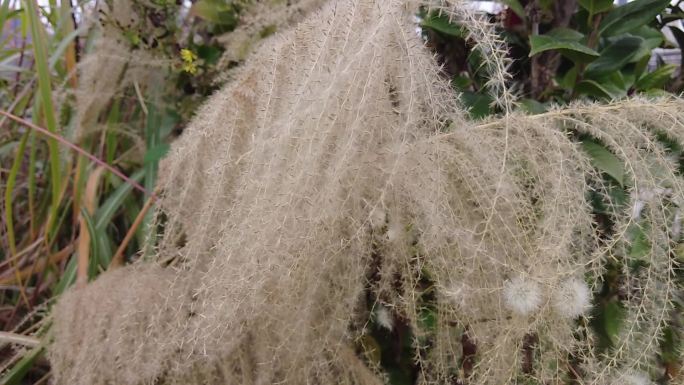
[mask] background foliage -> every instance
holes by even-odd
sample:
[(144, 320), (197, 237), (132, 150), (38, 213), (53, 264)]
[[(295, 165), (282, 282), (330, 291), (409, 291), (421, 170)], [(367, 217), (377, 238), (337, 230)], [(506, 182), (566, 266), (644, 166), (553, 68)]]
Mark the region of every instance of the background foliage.
[[(0, 0), (0, 189), (3, 193), (0, 259), (0, 323), (6, 332), (0, 342), (4, 383), (46, 383), (50, 376), (39, 337), (49, 337), (48, 311), (52, 300), (72, 284), (84, 284), (112, 266), (143, 257), (149, 230), (147, 210), (153, 202), (159, 160), (205, 98), (215, 91), (232, 67), (239, 66), (240, 57), (225, 60), (225, 36), (239, 26), (252, 1), (200, 0), (189, 5), (160, 0), (130, 2), (139, 19), (124, 23), (90, 2), (78, 3), (53, 0), (41, 6), (34, 0)], [(520, 107), (533, 114), (545, 111), (552, 104), (566, 104), (578, 99), (612, 100), (638, 94), (682, 93), (684, 82), (681, 66), (655, 59), (656, 67), (648, 69), (654, 48), (671, 46), (662, 31), (672, 22), (684, 18), (684, 10), (667, 0), (638, 0), (616, 8), (611, 0), (533, 1), (506, 0), (501, 12), (486, 16), (500, 23), (500, 33), (510, 46), (510, 87), (519, 95)], [(420, 24), (427, 44), (434, 49), (472, 118), (477, 119), (500, 113), (487, 89), (487, 75), (481, 55), (461, 28), (440, 15), (421, 13)], [(155, 57), (154, 82), (133, 81), (115, 89), (114, 96), (96, 113), (94, 126), (83, 132), (79, 129), (79, 104), (98, 95), (84, 93), (81, 68), (103, 33), (115, 30), (126, 49)], [(387, 370), (392, 384), (411, 384), (418, 372), (410, 355), (411, 329), (399, 319), (386, 319), (380, 307), (376, 309), (371, 333), (358, 345), (358, 351)], [(619, 267), (608, 271), (602, 292), (595, 301), (593, 327), (601, 342), (601, 349), (610, 349), (621, 321)], [(601, 143), (587, 139), (583, 145), (614, 190), (614, 201), (624, 201), (628, 193), (622, 164)], [(664, 382), (679, 375), (681, 338), (672, 328), (661, 343)], [(434, 320), (430, 274), (425, 271), (422, 315), (427, 329)], [(462, 369), (467, 371), (476, 347), (464, 340)], [(610, 226), (600, 199), (591, 196), (598, 222)], [(278, 31), (274, 24), (257, 31), (259, 40)], [(684, 44), (684, 31), (670, 28), (677, 43)], [(21, 344), (9, 344), (10, 339), (25, 337)], [(639, 256), (639, 242), (629, 253)], [(123, 181), (113, 170), (131, 178)], [(130, 76), (125, 68), (118, 76)], [(96, 22), (86, 15), (98, 14)], [(424, 337), (428, 350), (430, 335)]]

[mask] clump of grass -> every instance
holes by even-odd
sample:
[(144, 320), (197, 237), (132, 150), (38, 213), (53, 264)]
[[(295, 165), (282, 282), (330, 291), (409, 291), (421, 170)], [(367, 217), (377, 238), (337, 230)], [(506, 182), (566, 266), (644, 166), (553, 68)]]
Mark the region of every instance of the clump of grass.
[[(676, 280), (679, 209), (684, 191), (673, 150), (684, 137), (684, 103), (680, 98), (632, 99), (605, 105), (577, 103), (534, 116), (514, 112), (514, 100), (506, 88), (506, 61), (500, 58), (501, 43), (486, 23), (469, 16), (463, 5), (426, 1), (337, 0), (327, 4), (296, 27), (269, 40), (236, 72), (235, 77), (203, 106), (162, 165), (159, 203), (153, 223), (160, 230), (153, 259), (104, 274), (91, 285), (67, 292), (55, 307), (49, 358), (58, 384), (229, 383), (299, 383), (376, 384), (390, 375), (364, 343), (378, 321), (386, 332), (406, 334), (417, 383), (444, 383), (460, 380), (475, 384), (535, 381), (542, 383), (572, 381), (601, 384), (649, 377), (656, 366), (658, 344), (673, 315), (681, 285)], [(493, 89), (505, 114), (480, 123), (468, 120), (435, 61), (415, 31), (414, 14), (420, 5), (464, 21), (490, 56)], [(596, 306), (609, 271), (620, 271), (620, 297), (607, 299), (623, 315), (607, 346), (599, 347), (590, 329), (589, 294)], [(633, 197), (615, 195), (617, 186), (631, 192)], [(594, 205), (605, 213), (598, 222)]]
[[(39, 5), (34, 1), (1, 0), (0, 5), (0, 128), (0, 188), (2, 192), (2, 219), (0, 223), (0, 323), (7, 334), (0, 337), (0, 382), (9, 384), (25, 382), (45, 383), (50, 375), (43, 351), (50, 339), (48, 310), (56, 297), (77, 281), (83, 286), (113, 264), (125, 262), (141, 248), (149, 230), (147, 212), (156, 183), (158, 163), (183, 120), (206, 94), (184, 92), (184, 82), (200, 83), (204, 64), (198, 59), (198, 76), (189, 77), (182, 69), (182, 60), (177, 45), (181, 29), (190, 19), (177, 17), (182, 7), (170, 2), (159, 3), (118, 1), (112, 3), (71, 5), (68, 1)], [(20, 342), (33, 341), (40, 337), (42, 344), (27, 344), (32, 350), (23, 349)], [(93, 11), (101, 18), (90, 18)]]

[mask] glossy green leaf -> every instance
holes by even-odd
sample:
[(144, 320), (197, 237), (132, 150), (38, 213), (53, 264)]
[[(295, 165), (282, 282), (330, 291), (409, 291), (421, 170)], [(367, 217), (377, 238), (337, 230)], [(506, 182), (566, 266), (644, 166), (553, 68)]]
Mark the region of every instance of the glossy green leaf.
[(204, 61), (208, 65), (213, 65), (217, 64), (222, 55), (222, 50), (215, 46), (207, 45), (202, 45), (197, 47), (197, 51), (198, 57)]
[(624, 186), (625, 171), (623, 162), (612, 153), (604, 146), (592, 140), (584, 140), (582, 143), (582, 148), (588, 155), (592, 164), (598, 169), (610, 176), (622, 186)]
[(579, 5), (588, 11), (592, 15), (610, 10), (613, 6), (613, 0), (578, 0)]
[(601, 82), (589, 79), (581, 81), (577, 86), (576, 90), (578, 93), (590, 96), (597, 99), (604, 99), (615, 100), (626, 96), (626, 90), (623, 89), (610, 82)]
[(645, 96), (650, 97), (654, 99), (657, 99), (665, 97), (672, 97), (672, 94), (664, 90), (660, 89), (649, 89), (646, 91), (644, 91), (642, 95)]
[(458, 90), (466, 90), (472, 85), (472, 81), (468, 76), (456, 75), (458, 76), (454, 76), (451, 83), (454, 88)]
[(636, 76), (631, 68), (631, 66), (627, 66), (629, 67), (622, 69), (621, 71), (617, 71), (613, 74), (619, 75), (621, 77), (625, 90), (628, 91), (633, 87), (636, 82)]
[(643, 41), (639, 46), (632, 51), (628, 62), (631, 63), (637, 62), (646, 57), (650, 57), (653, 50), (661, 45), (664, 39), (664, 37), (662, 33), (656, 29), (646, 26), (642, 26), (628, 33), (608, 38), (609, 45), (629, 37), (635, 37), (643, 39)]
[(626, 77), (622, 71), (614, 71), (598, 79), (601, 83), (614, 85), (618, 89), (619, 89), (621, 94), (624, 93), (626, 94), (633, 84), (633, 80), (631, 80), (632, 76)]
[(654, 88), (661, 88), (671, 80), (673, 75), (678, 68), (678, 66), (671, 64), (667, 64), (658, 68), (654, 71), (643, 76), (636, 82), (635, 87), (638, 90), (643, 91)]
[(628, 256), (632, 258), (641, 259), (649, 254), (652, 248), (651, 243), (643, 229), (637, 226), (633, 227), (633, 239), (629, 247)]
[(618, 341), (621, 325), (622, 325), (625, 313), (624, 309), (616, 302), (609, 302), (603, 309), (603, 318), (602, 316), (604, 331), (608, 338), (613, 345), (617, 343)]
[(548, 106), (536, 100), (532, 99), (524, 99), (520, 101), (520, 105), (521, 109), (531, 115), (543, 113), (548, 111)]
[(462, 38), (467, 38), (467, 31), (463, 28), (455, 24), (449, 22), (448, 16), (442, 15), (433, 15), (423, 19), (420, 24), (422, 28), (429, 28), (436, 31), (446, 35)]
[(578, 68), (576, 64), (562, 75), (557, 77), (557, 81), (560, 87), (564, 88), (566, 90), (573, 90), (576, 84), (578, 75)]
[(567, 28), (556, 28), (552, 30), (541, 36), (548, 36), (558, 40), (576, 41), (580, 41), (586, 37), (585, 35), (578, 31), (573, 29)]
[(650, 60), (650, 55), (648, 56), (643, 57), (635, 62), (632, 71), (636, 79), (640, 78), (646, 71), (648, 67), (648, 64)]
[[(647, 47), (649, 51), (658, 47), (662, 44), (664, 40), (664, 36), (662, 32), (655, 28), (644, 25), (634, 30), (630, 31), (630, 34), (634, 36), (639, 36), (645, 40), (645, 47)], [(614, 38), (608, 38), (613, 40)]]
[(586, 76), (594, 78), (619, 70), (628, 63), (632, 61), (645, 41), (643, 38), (635, 36), (624, 36), (609, 45), (601, 51), (600, 57), (588, 65), (586, 71)]
[(617, 7), (607, 14), (600, 24), (599, 29), (600, 36), (612, 36), (631, 31), (648, 23), (652, 20), (669, 5), (670, 0), (636, 0), (621, 6)]
[(530, 41), (531, 49), (529, 55), (531, 57), (539, 53), (550, 50), (557, 50), (563, 55), (577, 62), (589, 62), (600, 56), (599, 53), (582, 43), (585, 37), (581, 33), (567, 29), (560, 28), (551, 31), (544, 35), (537, 35), (531, 36)]
[(491, 104), (493, 100), (491, 96), (487, 94), (477, 93), (469, 91), (464, 91), (461, 95), (460, 99), (467, 109), (469, 114), (471, 118), (475, 119), (479, 119), (488, 116), (491, 112)]

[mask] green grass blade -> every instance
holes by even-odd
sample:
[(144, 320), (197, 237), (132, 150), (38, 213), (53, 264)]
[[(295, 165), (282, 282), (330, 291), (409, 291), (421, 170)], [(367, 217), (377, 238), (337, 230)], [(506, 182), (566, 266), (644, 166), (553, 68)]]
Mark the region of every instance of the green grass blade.
[(90, 256), (88, 265), (88, 274), (89, 280), (93, 278), (97, 275), (98, 262), (102, 254), (102, 250), (100, 250), (100, 234), (96, 229), (92, 218), (88, 212), (85, 207), (81, 207), (80, 215), (84, 218), (90, 237)]
[(0, 4), (0, 31), (4, 31), (4, 25), (7, 19), (9, 18), (11, 10), (9, 6), (10, 6), (10, 0), (3, 0)]
[(49, 68), (54, 69), (56, 65), (63, 56), (65, 52), (69, 46), (83, 31), (83, 29), (79, 29), (72, 31), (66, 36), (62, 39), (58, 45), (54, 50), (51, 55), (49, 61)]
[[(147, 103), (148, 115), (145, 129), (146, 147), (146, 152), (155, 151), (158, 149), (160, 139), (159, 134), (161, 122), (161, 117), (155, 102), (151, 103)], [(158, 170), (158, 159), (155, 161), (146, 162), (144, 166), (145, 174), (144, 187), (149, 191), (153, 191), (155, 186)]]
[(15, 275), (18, 286), (19, 284), (21, 299), (28, 305), (28, 299), (24, 290), (22, 281), (18, 270), (17, 263), (14, 259), (17, 254), (16, 241), (14, 227), (13, 200), (12, 194), (15, 186), (18, 173), (23, 158), (30, 132), (26, 132), (21, 139), (17, 153), (9, 173), (4, 196), (5, 202), (5, 214), (7, 233), (7, 237), (10, 253), (9, 257), (12, 262), (11, 265)]
[(122, 119), (120, 110), (121, 104), (121, 100), (118, 99), (113, 102), (107, 117), (107, 131), (105, 139), (105, 161), (109, 164), (113, 164), (116, 157), (116, 149), (118, 145), (119, 139), (115, 132), (110, 129), (116, 126)]
[(10, 251), (10, 255), (13, 256), (17, 253), (14, 227), (13, 210), (13, 199), (12, 195), (15, 186), (18, 172), (21, 165), (29, 135), (27, 131), (22, 137), (19, 144), (16, 155), (6, 182), (6, 187), (4, 197), (4, 201), (8, 244)]
[(30, 147), (28, 173), (28, 200), (30, 220), (30, 227), (32, 236), (37, 229), (39, 220), (36, 216), (35, 204), (36, 200), (36, 164), (37, 146), (36, 133), (32, 130), (30, 133)]
[[(160, 139), (159, 134), (161, 122), (161, 117), (157, 107), (157, 103), (158, 97), (155, 95), (153, 103), (148, 103), (148, 110), (147, 121), (145, 130), (146, 144), (146, 151), (145, 158), (148, 158), (148, 161), (144, 163), (145, 176), (144, 185), (148, 191), (154, 191), (158, 171), (159, 157), (155, 158), (154, 152), (158, 151)], [(141, 224), (140, 229), (146, 233), (152, 218), (152, 211), (146, 213)], [(144, 244), (143, 257), (145, 258), (150, 252), (150, 245)]]
[(0, 384), (7, 385), (15, 385), (22, 384), (24, 378), (33, 365), (35, 361), (41, 357), (45, 352), (45, 347), (42, 343), (35, 347), (23, 356), (0, 380)]
[(109, 266), (111, 264), (111, 260), (114, 253), (112, 243), (112, 239), (104, 232), (99, 232), (97, 240), (100, 253), (97, 259), (97, 263), (101, 269), (106, 270)]
[(0, 158), (5, 156), (15, 149), (19, 144), (21, 142), (14, 141), (10, 141), (0, 145)]
[(60, 228), (66, 224), (71, 210), (70, 206), (73, 202), (73, 198), (67, 195), (67, 199), (62, 210), (57, 212), (59, 218), (55, 221), (53, 221), (53, 225), (50, 234), (49, 232), (47, 238), (49, 241), (49, 245), (51, 245), (56, 241)]
[[(142, 208), (134, 199), (129, 199), (124, 205), (126, 216), (128, 223), (133, 224)], [(143, 228), (142, 226), (138, 226), (135, 233), (135, 237), (138, 245), (141, 247), (146, 244), (145, 243), (147, 235), (147, 229)]]
[[(98, 230), (104, 230), (121, 206), (128, 194), (133, 190), (133, 186), (129, 183), (121, 183), (114, 191), (96, 211), (95, 216), (95, 228)], [(136, 182), (141, 180), (144, 174), (144, 170), (139, 170), (129, 177), (130, 179), (136, 181)]]
[[(31, 31), (36, 71), (38, 75), (38, 87), (43, 113), (48, 130), (53, 133), (57, 133), (57, 122), (52, 99), (51, 78), (48, 65), (46, 37), (43, 25), (40, 20), (37, 11), (37, 5), (35, 0), (24, 0), (26, 15)], [(49, 137), (48, 142), (51, 180), (50, 181), (52, 197), (49, 218), (48, 229), (50, 229), (57, 218), (59, 205), (62, 182), (60, 161), (58, 144), (55, 139)], [(40, 120), (35, 122), (40, 125)]]
[(76, 252), (71, 257), (64, 271), (61, 273), (59, 281), (56, 285), (53, 292), (54, 296), (58, 296), (62, 294), (65, 290), (75, 282), (77, 273), (77, 265), (78, 257)]

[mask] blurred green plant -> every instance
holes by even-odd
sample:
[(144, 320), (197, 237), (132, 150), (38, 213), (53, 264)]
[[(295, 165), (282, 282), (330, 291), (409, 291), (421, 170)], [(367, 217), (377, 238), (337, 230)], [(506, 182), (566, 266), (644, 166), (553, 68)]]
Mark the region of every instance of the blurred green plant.
[[(124, 25), (115, 13), (99, 10), (99, 21), (93, 25), (90, 16), (98, 6), (90, 2), (51, 1), (40, 5), (36, 0), (0, 0), (0, 151), (0, 188), (3, 198), (0, 234), (0, 328), (16, 335), (49, 336), (49, 318), (47, 310), (54, 298), (75, 283), (84, 284), (112, 265), (123, 263), (143, 249), (150, 230), (149, 206), (153, 203), (159, 162), (168, 149), (168, 145), (202, 102), (217, 87), (215, 66), (223, 50), (215, 36), (235, 28), (239, 9), (223, 1), (197, 1), (191, 9), (172, 1), (131, 1), (134, 22)], [(117, 91), (96, 116), (95, 124), (82, 135), (76, 132), (82, 80), (82, 64), (93, 52), (106, 27), (118, 31), (127, 50), (144, 52), (159, 61), (155, 70), (158, 82), (147, 86), (136, 83)], [(4, 384), (45, 383), (49, 377), (49, 369), (43, 359), (44, 344), (37, 344), (29, 350), (20, 349), (0, 338), (0, 382)], [(118, 5), (105, 1), (110, 10)], [(211, 7), (222, 6), (218, 13)], [(210, 20), (207, 15), (219, 16)]]
[[(500, 33), (510, 47), (511, 69), (512, 77), (510, 87), (519, 94), (521, 107), (532, 113), (544, 112), (546, 104), (562, 104), (581, 98), (600, 100), (618, 99), (638, 93), (661, 95), (664, 91), (680, 93), (684, 88), (679, 80), (683, 76), (676, 65), (666, 64), (659, 60), (657, 69), (649, 72), (648, 65), (654, 49), (670, 45), (661, 30), (669, 28), (680, 42), (684, 42), (684, 33), (679, 29), (665, 24), (684, 18), (684, 13), (677, 4), (670, 4), (670, 0), (638, 0), (616, 7), (611, 0), (586, 0), (561, 2), (508, 0), (502, 2), (508, 7), (497, 15), (489, 15), (493, 22), (500, 22)], [(484, 90), (488, 75), (483, 72), (481, 53), (472, 49), (473, 44), (460, 28), (439, 15), (423, 15), (422, 24), (427, 39), (440, 53), (446, 69), (453, 78), (453, 86), (462, 92), (462, 101), (471, 108), (471, 116), (479, 118), (498, 112), (491, 107), (492, 98)]]

